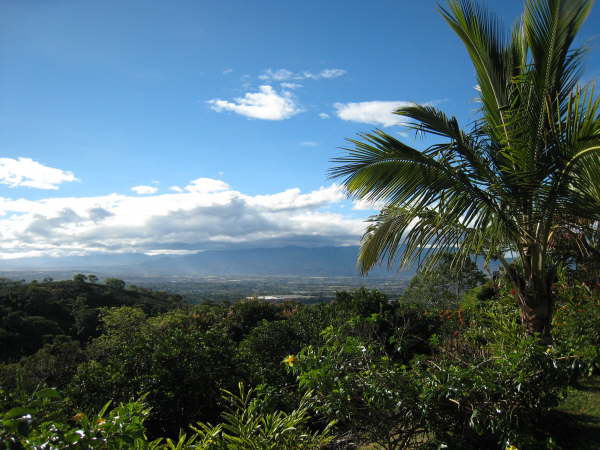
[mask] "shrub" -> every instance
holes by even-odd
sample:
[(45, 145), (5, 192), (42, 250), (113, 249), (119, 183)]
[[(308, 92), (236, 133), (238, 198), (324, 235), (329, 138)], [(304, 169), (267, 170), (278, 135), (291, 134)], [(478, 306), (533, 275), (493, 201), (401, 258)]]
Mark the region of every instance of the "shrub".
[(574, 377), (581, 375), (590, 375), (600, 368), (600, 290), (593, 290), (583, 283), (576, 281), (571, 285), (563, 281), (557, 287), (559, 301), (553, 319), (553, 333), (555, 346), (560, 353), (573, 357), (574, 369)]
[(556, 348), (542, 345), (537, 337), (524, 335), (519, 322), (518, 311), (512, 304), (513, 299), (505, 298), (488, 304), (470, 317), (470, 326), (463, 330), (458, 337), (453, 337), (452, 346), (441, 340), (435, 356), (414, 362), (414, 373), (421, 383), (419, 403), (423, 406), (428, 427), (438, 443), (461, 449), (502, 448), (509, 443), (521, 448), (547, 448), (550, 439), (548, 430), (544, 430), (544, 419), (551, 408), (557, 405), (564, 394), (572, 373), (573, 359), (568, 355), (561, 354)]
[(200, 443), (192, 447), (201, 450), (219, 450), (250, 449), (263, 450), (314, 449), (323, 448), (334, 439), (332, 433), (333, 422), (328, 423), (321, 431), (311, 431), (309, 427), (310, 419), (309, 411), (310, 403), (310, 393), (306, 394), (300, 402), (300, 406), (289, 413), (281, 411), (270, 412), (265, 410), (265, 404), (269, 402), (266, 396), (252, 389), (246, 391), (240, 382), (239, 386), (239, 396), (224, 390), (224, 398), (230, 405), (227, 411), (222, 414), (224, 423), (214, 426), (204, 423), (199, 423), (192, 429), (197, 433), (193, 440), (199, 439)]
[(55, 414), (55, 408), (64, 409), (62, 395), (54, 389), (45, 389), (37, 392), (24, 404), (0, 413), (0, 449), (42, 449), (55, 450), (73, 448), (82, 448), (92, 450), (135, 449), (150, 448), (150, 443), (146, 440), (144, 422), (150, 411), (141, 401), (123, 403), (109, 411), (110, 401), (99, 412), (89, 417), (82, 413), (77, 413), (68, 419)]
[(168, 313), (149, 319), (137, 308), (123, 307), (103, 311), (104, 333), (90, 344), (88, 352), (92, 361), (80, 365), (69, 391), (78, 406), (87, 411), (96, 409), (110, 399), (125, 402), (147, 393), (146, 401), (152, 408), (152, 413), (148, 420), (148, 431), (153, 436), (176, 436), (181, 426), (197, 420), (215, 420), (221, 410), (219, 394), (219, 388), (234, 386), (239, 377), (239, 365), (235, 358), (235, 346), (222, 330), (214, 329), (206, 330), (204, 322), (193, 314), (182, 312)]
[(341, 335), (333, 327), (325, 330), (326, 344), (320, 347), (305, 347), (297, 357), (290, 357), (287, 361), (298, 375), (300, 386), (306, 390), (312, 391), (315, 410), (325, 418), (337, 420), (340, 429), (352, 434), (361, 441), (374, 443), (385, 449), (400, 449), (407, 448), (424, 432), (422, 415), (418, 402), (418, 390), (413, 378), (405, 366), (394, 363), (374, 344), (365, 344), (355, 337)]

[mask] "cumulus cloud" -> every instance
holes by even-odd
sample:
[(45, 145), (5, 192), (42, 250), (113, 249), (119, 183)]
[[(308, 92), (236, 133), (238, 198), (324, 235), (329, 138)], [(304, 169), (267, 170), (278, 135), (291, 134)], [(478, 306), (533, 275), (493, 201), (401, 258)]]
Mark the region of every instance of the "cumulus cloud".
[(329, 119), (330, 117), (330, 115), (326, 113), (322, 112), (323, 113), (319, 113), (319, 118), (324, 119)]
[(357, 245), (366, 225), (361, 220), (331, 213), (328, 208), (345, 198), (343, 191), (335, 184), (308, 192), (295, 188), (268, 195), (247, 195), (235, 190), (220, 180), (200, 178), (189, 183), (178, 192), (143, 196), (114, 194), (96, 197), (50, 198), (35, 201), (22, 199), (14, 200), (0, 197), (0, 258), (13, 258), (17, 255), (45, 255), (60, 256), (101, 252), (129, 252), (150, 253), (178, 251), (197, 251), (222, 248), (298, 245)]
[(138, 185), (140, 186), (135, 186), (131, 188), (132, 191), (138, 194), (153, 194), (157, 192), (158, 188), (157, 188), (153, 186), (142, 185)]
[(287, 69), (282, 69), (274, 70), (269, 68), (260, 75), (258, 79), (272, 81), (301, 80), (310, 79), (314, 80), (325, 79), (331, 79), (340, 77), (346, 74), (346, 70), (337, 68), (329, 69), (325, 69), (319, 72), (304, 71), (300, 72), (294, 72)]
[(111, 212), (103, 208), (99, 207), (94, 207), (89, 209), (88, 210), (88, 216), (90, 220), (94, 222), (98, 222), (103, 220), (113, 215)]
[(79, 181), (72, 172), (46, 166), (29, 158), (19, 157), (18, 159), (6, 158), (0, 158), (0, 183), (5, 184), (12, 188), (17, 187), (26, 187), (50, 190), (57, 190), (59, 184), (66, 182)]
[(231, 111), (244, 116), (257, 119), (270, 120), (280, 120), (287, 119), (300, 112), (301, 108), (297, 104), (292, 93), (284, 90), (281, 94), (274, 90), (272, 86), (264, 85), (259, 87), (259, 92), (248, 92), (243, 97), (234, 99), (234, 101), (215, 99), (208, 101), (208, 103), (214, 111), (220, 112), (225, 111)]
[(365, 123), (386, 127), (405, 124), (405, 119), (392, 113), (398, 108), (413, 105), (411, 102), (399, 101), (366, 101), (368, 102), (335, 103), (334, 106), (338, 117), (343, 120)]
[(227, 190), (231, 187), (228, 184), (220, 180), (208, 178), (199, 178), (192, 181), (186, 186), (185, 186), (184, 190), (189, 192), (204, 193), (209, 193), (223, 191)]

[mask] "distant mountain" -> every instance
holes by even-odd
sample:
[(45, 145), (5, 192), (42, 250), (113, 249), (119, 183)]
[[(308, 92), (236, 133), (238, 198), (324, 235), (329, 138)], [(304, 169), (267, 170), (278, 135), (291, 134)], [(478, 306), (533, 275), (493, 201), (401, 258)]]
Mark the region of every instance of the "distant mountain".
[[(213, 275), (255, 275), (259, 276), (278, 275), (313, 276), (359, 276), (355, 266), (359, 246), (350, 247), (321, 247), (317, 248), (295, 247), (230, 250), (212, 250), (190, 255), (173, 255), (151, 256), (140, 254), (101, 254), (85, 256), (58, 258), (33, 258), (6, 260), (0, 262), (0, 271), (17, 270), (44, 271), (49, 270), (70, 270), (82, 272), (98, 272), (123, 276), (127, 274), (141, 276), (178, 276), (187, 277)], [(393, 271), (389, 272), (382, 268), (376, 268), (371, 272), (370, 277), (398, 277), (409, 278), (415, 273), (414, 268), (399, 273)]]
[[(183, 256), (165, 256), (143, 263), (139, 268), (149, 273), (176, 274), (183, 276), (206, 275), (287, 275), (310, 276), (359, 276), (355, 266), (356, 259), (358, 255), (358, 247), (324, 247), (316, 248), (294, 247), (270, 248), (215, 251), (208, 251), (196, 254)], [(390, 273), (381, 269), (376, 269), (370, 276), (399, 276), (394, 272)], [(415, 271), (410, 271), (404, 275), (411, 276)]]

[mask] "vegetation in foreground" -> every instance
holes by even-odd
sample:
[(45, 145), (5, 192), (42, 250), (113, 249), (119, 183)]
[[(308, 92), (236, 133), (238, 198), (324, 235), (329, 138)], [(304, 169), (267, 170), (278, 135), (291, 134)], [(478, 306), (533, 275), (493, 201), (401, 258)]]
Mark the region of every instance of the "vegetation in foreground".
[[(28, 335), (15, 336), (1, 328), (2, 349), (9, 338), (14, 351), (4, 355), (0, 367), (0, 441), (4, 449), (65, 448), (112, 449), (338, 448), (427, 449), (444, 447), (457, 449), (506, 448), (573, 448), (555, 423), (560, 414), (572, 414), (583, 401), (589, 413), (578, 412), (572, 425), (594, 440), (594, 422), (581, 414), (596, 415), (583, 387), (595, 382), (600, 362), (600, 293), (565, 269), (555, 285), (558, 302), (554, 318), (555, 344), (548, 347), (522, 330), (515, 296), (509, 283), (502, 276), (486, 279), (476, 268), (459, 276), (448, 272), (446, 263), (441, 263), (434, 271), (417, 275), (404, 297), (391, 302), (378, 291), (340, 292), (332, 303), (316, 305), (245, 300), (232, 304), (186, 305), (164, 294), (110, 287), (87, 280), (5, 285), (0, 304), (46, 332), (36, 346), (17, 345), (19, 339), (28, 340)], [(67, 311), (51, 329), (46, 326), (51, 316), (31, 316), (39, 290), (63, 292), (52, 309)], [(103, 299), (92, 307), (95, 325), (82, 340), (76, 331), (81, 309), (71, 307), (92, 291)], [(155, 299), (161, 306), (148, 307), (148, 299)]]

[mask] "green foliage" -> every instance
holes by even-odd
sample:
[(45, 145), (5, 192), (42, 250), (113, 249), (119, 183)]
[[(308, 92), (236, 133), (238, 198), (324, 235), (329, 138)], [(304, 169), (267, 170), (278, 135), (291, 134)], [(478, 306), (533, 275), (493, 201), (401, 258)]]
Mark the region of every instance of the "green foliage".
[(113, 289), (118, 290), (122, 290), (125, 288), (126, 284), (123, 280), (115, 278), (108, 278), (106, 279), (105, 280), (105, 285), (110, 288)]
[(300, 386), (309, 392), (313, 391), (313, 406), (317, 412), (327, 418), (336, 420), (342, 431), (353, 434), (361, 441), (375, 443), (383, 449), (408, 449), (420, 435), (425, 432), (423, 418), (419, 404), (418, 388), (406, 366), (394, 363), (375, 345), (366, 345), (355, 337), (345, 337), (332, 328), (325, 330), (326, 344), (320, 347), (305, 347), (294, 362), (292, 369), (298, 376)]
[(126, 305), (140, 307), (149, 314), (155, 314), (169, 310), (181, 305), (181, 297), (161, 292), (123, 290), (117, 291), (102, 285), (72, 281), (60, 281), (41, 284), (0, 283), (0, 362), (16, 361), (20, 358), (34, 353), (45, 345), (52, 342), (56, 336), (68, 336), (84, 344), (91, 338), (99, 334), (97, 317), (99, 308)]
[(590, 375), (600, 368), (600, 289), (592, 290), (586, 284), (576, 281), (571, 285), (562, 280), (557, 286), (558, 302), (556, 311), (553, 320), (553, 331), (555, 338), (555, 346), (561, 353), (574, 357), (574, 363), (578, 370), (574, 375)]
[(109, 450), (142, 449), (147, 448), (148, 444), (145, 435), (144, 422), (150, 413), (150, 409), (140, 402), (122, 403), (107, 413), (110, 403), (105, 405), (98, 414), (88, 418), (85, 414), (79, 413), (74, 416), (74, 421), (79, 422), (73, 425), (69, 424), (52, 422), (45, 422), (36, 427), (25, 440), (25, 448), (43, 448), (54, 449), (77, 448)]
[(580, 357), (556, 347), (542, 346), (536, 338), (524, 335), (513, 298), (488, 300), (468, 312), (427, 311), (427, 315), (410, 316), (411, 320), (427, 322), (433, 316), (447, 322), (428, 338), (429, 351), (424, 354), (411, 353), (413, 360), (408, 365), (402, 362), (400, 349), (418, 337), (411, 334), (420, 327), (406, 327), (388, 339), (394, 345), (385, 345), (361, 325), (359, 334), (353, 326), (360, 322), (372, 322), (375, 318), (351, 319), (342, 327), (328, 329), (324, 332), (325, 344), (305, 347), (296, 357), (287, 360), (297, 375), (301, 388), (313, 390), (314, 409), (326, 418), (336, 419), (341, 430), (381, 448), (414, 448), (418, 446), (444, 445), (464, 449), (501, 448), (509, 442), (520, 448), (544, 448), (552, 442), (551, 430), (545, 427), (546, 416), (563, 396), (580, 363)]
[(408, 287), (401, 297), (401, 301), (407, 301), (417, 303), (421, 303), (430, 307), (451, 307), (456, 306), (461, 296), (468, 290), (474, 288), (486, 281), (486, 277), (470, 258), (466, 260), (460, 268), (453, 267), (453, 254), (447, 254), (441, 256), (435, 265), (428, 270), (418, 272), (411, 280)]
[(92, 410), (111, 399), (124, 402), (147, 393), (146, 401), (154, 410), (148, 421), (149, 432), (153, 435), (175, 436), (183, 424), (198, 420), (214, 420), (220, 412), (218, 392), (220, 388), (233, 386), (239, 378), (239, 365), (235, 358), (236, 352), (233, 343), (223, 330), (214, 328), (206, 330), (202, 319), (196, 314), (176, 311), (149, 319), (141, 310), (129, 307), (122, 307), (102, 311), (103, 334), (91, 343), (88, 349), (90, 361), (80, 365), (69, 390), (75, 402), (85, 410)]
[(281, 367), (281, 361), (287, 354), (299, 352), (304, 343), (290, 320), (280, 320), (271, 322), (264, 320), (251, 330), (238, 347), (240, 359), (246, 367), (246, 371), (254, 385), (265, 383), (270, 385), (282, 387), (293, 384), (293, 380)]
[(271, 321), (284, 318), (281, 315), (282, 309), (281, 305), (255, 299), (243, 300), (233, 304), (228, 310), (226, 325), (230, 334), (236, 341), (240, 341), (248, 332), (263, 320)]
[(322, 430), (314, 431), (309, 429), (310, 417), (309, 412), (310, 400), (310, 392), (302, 398), (298, 407), (289, 413), (281, 411), (269, 412), (265, 410), (265, 405), (269, 399), (252, 389), (246, 391), (241, 383), (239, 389), (239, 395), (226, 391), (224, 397), (230, 405), (222, 415), (224, 422), (216, 427), (201, 422), (192, 428), (201, 440), (202, 444), (194, 447), (199, 449), (214, 450), (254, 449), (259, 450), (267, 449), (274, 450), (303, 449), (314, 449), (323, 448), (334, 439), (332, 432), (333, 422), (328, 423)]
[(9, 392), (0, 390), (0, 448), (8, 450), (24, 448), (22, 445), (25, 438), (37, 427), (43, 423), (58, 421), (62, 418), (61, 411), (63, 407), (61, 394), (56, 390), (48, 388), (36, 392), (30, 397), (23, 399), (17, 399)]
[(87, 280), (91, 283), (98, 283), (99, 280), (97, 276), (93, 274), (89, 274), (87, 277)]
[(512, 298), (505, 298), (487, 303), (469, 317), (468, 326), (439, 339), (433, 357), (417, 359), (413, 366), (413, 374), (420, 379), (421, 389), (419, 401), (424, 409), (428, 428), (433, 434), (437, 442), (447, 444), (451, 448), (474, 449), (485, 448), (500, 448), (508, 442), (520, 448), (547, 448), (551, 441), (550, 431), (545, 426), (545, 421), (551, 408), (556, 406), (564, 395), (570, 379), (573, 375), (574, 360), (570, 355), (562, 354), (557, 348), (544, 346), (534, 337), (524, 335)]
[(78, 342), (58, 335), (53, 342), (46, 345), (32, 355), (23, 358), (17, 363), (0, 365), (0, 385), (5, 389), (23, 393), (31, 393), (44, 386), (62, 389), (67, 385), (76, 371), (78, 365), (85, 360), (85, 356)]
[(95, 450), (147, 449), (154, 445), (146, 440), (144, 423), (151, 410), (139, 401), (120, 404), (108, 412), (111, 402), (106, 403), (99, 412), (89, 417), (83, 413), (78, 413), (67, 420), (47, 417), (47, 411), (61, 402), (61, 394), (52, 389), (46, 389), (36, 393), (26, 406), (17, 407), (0, 414), (0, 448), (8, 449), (41, 449), (56, 450), (72, 448)]
[[(85, 346), (63, 333), (45, 336), (41, 348), (15, 362), (0, 364), (0, 440), (6, 448), (34, 448), (52, 440), (56, 448), (220, 449), (249, 448), (317, 448), (331, 441), (332, 426), (336, 429), (335, 445), (344, 447), (360, 443), (385, 449), (434, 448), (445, 445), (462, 449), (503, 448), (510, 444), (520, 448), (554, 448), (549, 410), (562, 398), (567, 387), (598, 368), (600, 336), (600, 293), (560, 272), (559, 280), (553, 287), (558, 301), (553, 323), (557, 342), (550, 348), (523, 334), (514, 295), (497, 279), (463, 293), (459, 309), (389, 300), (379, 292), (364, 289), (338, 293), (331, 303), (307, 307), (293, 303), (278, 304), (253, 300), (231, 305), (202, 304), (155, 315), (154, 309), (128, 306), (102, 308), (97, 294), (106, 294), (109, 306), (130, 295), (152, 300), (154, 293), (141, 289), (121, 291), (90, 283), (0, 284), (0, 289), (12, 290), (0, 307), (18, 306), (22, 312), (44, 314), (56, 322), (65, 319), (75, 337), (91, 336)], [(109, 400), (120, 405), (113, 416), (103, 408)], [(256, 387), (230, 394), (239, 381)], [(87, 325), (86, 318), (90, 310), (101, 325)], [(196, 420), (195, 432), (180, 432)], [(49, 386), (65, 391), (62, 399)], [(41, 300), (47, 292), (50, 307)], [(143, 404), (132, 400), (145, 396)]]
[(87, 280), (87, 276), (83, 274), (79, 273), (80, 274), (75, 274), (73, 277), (73, 281), (77, 283), (83, 283)]

